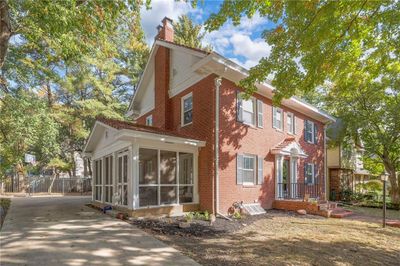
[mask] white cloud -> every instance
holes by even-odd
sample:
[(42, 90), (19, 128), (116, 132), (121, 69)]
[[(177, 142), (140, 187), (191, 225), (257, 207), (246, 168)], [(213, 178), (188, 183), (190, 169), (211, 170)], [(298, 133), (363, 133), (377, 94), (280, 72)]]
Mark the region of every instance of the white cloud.
[(271, 51), (271, 46), (266, 43), (265, 40), (260, 38), (252, 39), (251, 36), (260, 35), (264, 29), (263, 25), (267, 24), (267, 19), (259, 16), (259, 14), (257, 14), (250, 19), (246, 17), (242, 18), (240, 25), (234, 26), (232, 22), (225, 23), (219, 30), (206, 34), (204, 42), (206, 44), (211, 44), (215, 51), (223, 55), (230, 54), (229, 57), (236, 56), (238, 57), (230, 59), (247, 68), (255, 66), (262, 57), (268, 57)]
[(152, 0), (151, 3), (151, 9), (148, 10), (144, 7), (142, 8), (141, 13), (142, 18), (141, 19), (143, 28), (146, 36), (146, 40), (149, 45), (152, 44), (157, 33), (156, 27), (161, 24), (161, 20), (165, 17), (168, 17), (175, 21), (180, 15), (185, 14), (189, 12), (191, 8), (190, 4), (182, 1)]
[[(214, 50), (222, 55), (226, 56), (237, 63), (247, 68), (249, 68), (257, 64), (260, 59), (270, 54), (271, 48), (264, 40), (260, 38), (252, 39), (251, 36), (259, 36), (264, 28), (263, 25), (267, 24), (267, 19), (257, 14), (250, 19), (246, 17), (242, 18), (240, 25), (235, 26), (230, 22), (225, 23), (220, 29), (206, 34), (203, 43), (204, 47), (210, 43)], [(206, 17), (202, 8), (192, 9), (189, 3), (182, 1), (152, 0), (151, 5), (151, 9), (147, 11), (144, 6), (141, 13), (142, 17), (142, 25), (146, 36), (146, 40), (149, 45), (152, 44), (157, 33), (156, 27), (160, 24), (162, 19), (166, 16), (176, 21), (179, 16), (183, 14), (189, 14), (195, 21), (199, 22)]]

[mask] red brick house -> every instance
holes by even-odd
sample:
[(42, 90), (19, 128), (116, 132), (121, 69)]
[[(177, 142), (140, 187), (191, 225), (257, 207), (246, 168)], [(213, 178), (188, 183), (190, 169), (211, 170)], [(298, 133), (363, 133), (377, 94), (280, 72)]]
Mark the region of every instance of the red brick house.
[(253, 203), (258, 202), (265, 208), (272, 208), (274, 203), (284, 200), (300, 200), (307, 194), (314, 198), (323, 198), (326, 190), (325, 129), (327, 124), (333, 122), (334, 118), (297, 98), (284, 99), (280, 107), (272, 105), (273, 87), (267, 83), (257, 85), (258, 91), (248, 100), (242, 98), (242, 89), (235, 84), (247, 75), (247, 70), (218, 54), (174, 44), (171, 20), (165, 18), (154, 43), (147, 64), (129, 108), (128, 113), (133, 122), (124, 122), (101, 118), (96, 122), (84, 151), (92, 158), (94, 169), (93, 201), (105, 204), (116, 204), (137, 213), (149, 212), (168, 213), (197, 209), (225, 214), (234, 202)]

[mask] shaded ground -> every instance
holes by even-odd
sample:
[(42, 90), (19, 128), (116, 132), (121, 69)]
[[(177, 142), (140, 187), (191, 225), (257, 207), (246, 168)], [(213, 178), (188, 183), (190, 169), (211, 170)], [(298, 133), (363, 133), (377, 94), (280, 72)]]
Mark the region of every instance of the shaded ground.
[(399, 265), (400, 259), (400, 230), (396, 228), (382, 228), (378, 223), (370, 223), (353, 220), (335, 219), (327, 219), (315, 216), (299, 216), (288, 213), (276, 211), (269, 211), (266, 215), (241, 229), (219, 234), (199, 237), (193, 236), (168, 234), (152, 231), (158, 238), (180, 250), (200, 263), (206, 265)]
[[(382, 208), (361, 207), (355, 206), (345, 206), (345, 209), (353, 211), (353, 215), (346, 217), (346, 219), (356, 220), (370, 222), (382, 223), (383, 216), (383, 212)], [(392, 210), (388, 209), (387, 211), (386, 209), (386, 216), (387, 220), (399, 220), (400, 222), (400, 211), (398, 210)]]
[(0, 235), (1, 254), (0, 265), (126, 265), (197, 265), (194, 261), (134, 226), (127, 223), (110, 217), (85, 206), (86, 203), (90, 201), (90, 197), (49, 197), (13, 198)]

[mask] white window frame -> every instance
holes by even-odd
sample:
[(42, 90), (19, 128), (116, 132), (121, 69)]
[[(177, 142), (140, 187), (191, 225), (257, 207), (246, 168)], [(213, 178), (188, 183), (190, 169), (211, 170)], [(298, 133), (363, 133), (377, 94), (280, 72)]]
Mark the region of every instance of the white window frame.
[[(113, 190), (113, 186), (114, 182), (113, 181), (114, 177), (113, 175), (114, 161), (114, 157), (111, 155), (109, 155), (104, 157), (104, 202), (107, 203), (112, 204), (114, 191)], [(107, 189), (111, 192), (112, 192), (110, 195), (110, 201), (107, 201), (107, 192), (106, 194)], [(108, 175), (109, 181), (111, 183), (107, 184), (106, 181), (106, 175)], [(107, 165), (108, 167), (108, 174), (107, 171)], [(107, 163), (107, 158), (108, 160), (108, 166)]]
[[(287, 130), (289, 134), (291, 134), (295, 135), (296, 133), (296, 128), (295, 117), (293, 113), (289, 112), (287, 114), (287, 122), (286, 120)], [(289, 122), (291, 123), (289, 127)]]
[[(252, 171), (253, 173), (253, 182), (245, 182), (243, 179), (243, 182), (242, 182), (244, 186), (249, 185), (254, 185), (256, 184), (257, 172), (257, 157), (256, 155), (248, 154), (243, 154), (243, 165), (242, 170), (243, 172), (242, 177), (244, 180), (244, 172), (249, 171)], [(253, 168), (254, 169), (250, 170), (250, 168), (245, 168), (245, 158), (249, 158), (253, 159)]]
[[(180, 151), (164, 149), (158, 149), (153, 147), (141, 146), (139, 148), (139, 161), (140, 159), (140, 149), (149, 149), (157, 151), (157, 159), (158, 169), (157, 174), (157, 184), (138, 184), (138, 188), (145, 187), (156, 187), (158, 195), (157, 205), (140, 206), (140, 201), (138, 205), (138, 209), (143, 209), (155, 207), (170, 206), (175, 206), (179, 205), (192, 204), (196, 202), (195, 195), (195, 181), (196, 183), (195, 176), (195, 154), (192, 152)], [(176, 183), (172, 184), (161, 184), (161, 176), (160, 157), (161, 151), (172, 152), (176, 153)], [(179, 178), (180, 180), (180, 165), (179, 167), (180, 159), (180, 153), (191, 154), (192, 158), (192, 184), (181, 184)], [(177, 199), (176, 203), (168, 204), (161, 204), (161, 187), (175, 187), (177, 194)], [(183, 203), (180, 202), (179, 191), (181, 187), (191, 187), (193, 195), (192, 196), (192, 201)], [(138, 190), (138, 198), (140, 198), (140, 190)]]
[[(116, 204), (120, 206), (125, 206), (125, 207), (129, 205), (128, 183), (129, 181), (129, 172), (128, 174), (129, 169), (128, 165), (129, 163), (129, 159), (128, 152), (126, 151), (118, 154), (117, 159), (116, 165), (117, 169), (116, 171), (117, 175), (116, 180), (116, 187), (117, 187), (116, 191), (119, 195), (120, 197), (120, 201)], [(127, 195), (127, 199), (126, 206), (123, 201), (124, 201), (123, 196), (124, 188), (126, 188)], [(124, 167), (126, 163), (127, 174), (127, 179), (125, 183), (124, 179)], [(121, 173), (119, 170), (119, 161), (120, 157), (122, 162), (121, 167)], [(127, 158), (126, 162), (124, 160), (125, 156)], [(121, 180), (118, 179), (121, 177)]]
[[(261, 101), (253, 97), (251, 97), (247, 100), (242, 97), (243, 93), (239, 92), (238, 94), (237, 92), (237, 102), (238, 106), (240, 103), (240, 108), (237, 108), (237, 111), (241, 113), (236, 116), (240, 118), (238, 121), (246, 125), (252, 126), (255, 127), (256, 125), (261, 128), (263, 127), (258, 122), (259, 116), (261, 115), (262, 117), (262, 109), (260, 114), (258, 107), (258, 101)], [(252, 120), (252, 122), (245, 121), (243, 117), (243, 113), (245, 112), (251, 114)], [(244, 102), (251, 102), (252, 104), (252, 110), (245, 110), (244, 107)]]
[[(193, 93), (191, 92), (181, 98), (181, 127), (189, 125), (193, 123)], [(184, 100), (191, 98), (192, 98), (192, 108), (188, 110), (184, 110)], [(192, 114), (192, 120), (189, 122), (185, 124), (184, 121), (184, 115), (186, 112), (190, 112), (191, 110)]]
[[(284, 113), (282, 108), (277, 107), (273, 106), (273, 115), (272, 124), (273, 128), (274, 128), (280, 131), (283, 131), (284, 119)], [(280, 118), (281, 124), (280, 122), (280, 127), (275, 126), (276, 123), (275, 122), (277, 119), (277, 114), (279, 110), (280, 112)]]
[[(103, 193), (104, 189), (103, 187), (104, 183), (103, 176), (104, 173), (103, 168), (103, 159), (101, 158), (94, 160), (94, 166), (95, 170), (94, 175), (94, 201), (101, 202), (103, 202)], [(98, 187), (100, 187), (100, 199), (98, 199), (96, 198), (97, 190)], [(101, 183), (97, 182), (100, 180)]]
[(263, 118), (263, 101), (262, 101), (259, 99), (257, 99), (256, 102), (257, 118), (257, 127), (262, 128), (263, 128), (264, 123)]
[(146, 117), (146, 125), (149, 126), (153, 126), (153, 117), (154, 116), (150, 115)]
[[(304, 120), (306, 121), (305, 123), (310, 125), (311, 127), (311, 140), (308, 140), (306, 136), (305, 138), (308, 143), (315, 144), (315, 124), (314, 122), (309, 120)], [(304, 130), (304, 131), (307, 136), (308, 131), (307, 130), (307, 126)]]
[[(306, 185), (310, 185), (315, 184), (315, 164), (311, 163), (305, 163), (306, 171), (305, 171), (307, 175), (308, 169), (306, 168), (311, 167), (311, 180), (312, 180), (311, 182), (307, 182)], [(306, 179), (306, 176), (303, 178)]]

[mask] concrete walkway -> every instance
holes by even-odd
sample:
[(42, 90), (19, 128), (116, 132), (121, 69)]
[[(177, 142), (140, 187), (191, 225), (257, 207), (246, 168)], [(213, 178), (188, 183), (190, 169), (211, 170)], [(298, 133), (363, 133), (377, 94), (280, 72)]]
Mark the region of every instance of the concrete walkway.
[(139, 229), (125, 222), (111, 218), (83, 205), (90, 201), (89, 197), (47, 197), (13, 198), (12, 203), (0, 234), (0, 265), (117, 265), (198, 265), (196, 262)]

